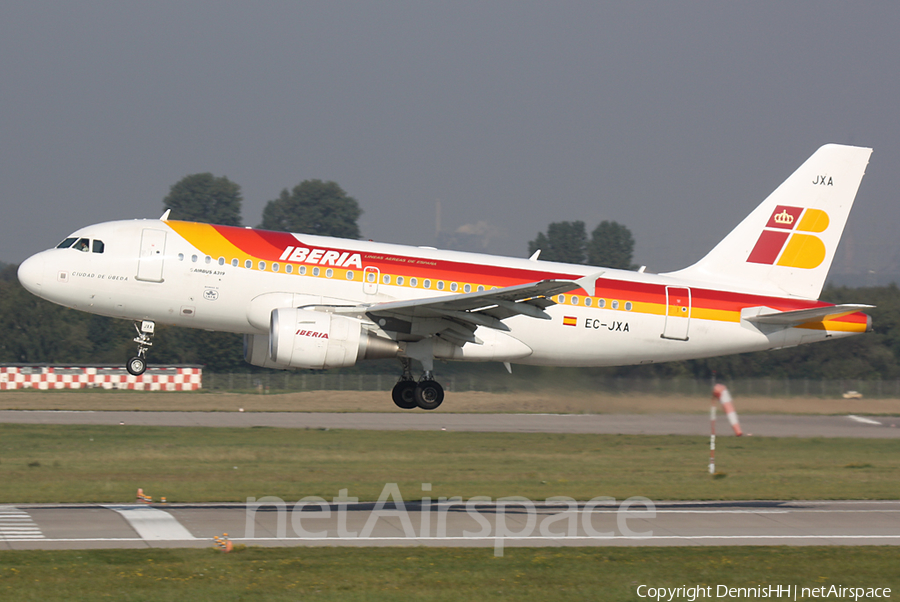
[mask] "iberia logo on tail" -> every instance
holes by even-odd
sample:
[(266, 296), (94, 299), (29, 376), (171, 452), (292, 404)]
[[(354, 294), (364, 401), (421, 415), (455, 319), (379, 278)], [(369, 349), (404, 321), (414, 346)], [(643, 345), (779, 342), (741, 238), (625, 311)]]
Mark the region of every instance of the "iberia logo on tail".
[(811, 233), (821, 233), (829, 226), (829, 218), (827, 212), (817, 209), (785, 206), (779, 205), (775, 209), (747, 260), (752, 263), (808, 269), (816, 268), (825, 260), (826, 250), (823, 240)]

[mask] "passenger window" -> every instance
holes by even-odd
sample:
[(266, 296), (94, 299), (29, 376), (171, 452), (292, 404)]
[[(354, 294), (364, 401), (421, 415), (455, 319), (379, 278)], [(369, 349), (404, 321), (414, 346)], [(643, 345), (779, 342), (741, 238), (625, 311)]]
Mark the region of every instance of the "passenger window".
[(252, 260), (248, 259), (246, 260), (245, 261), (245, 268), (249, 269), (252, 268)]
[(183, 261), (184, 259), (184, 255), (183, 253), (179, 253), (178, 256), (177, 255), (179, 261)]
[(206, 264), (210, 264), (212, 260), (212, 259), (209, 255), (205, 256), (205, 260), (204, 260)]
[(82, 238), (78, 240), (75, 246), (76, 249), (83, 252), (89, 252), (90, 248), (89, 238)]
[(237, 258), (233, 258), (235, 259), (232, 259), (231, 264), (233, 267), (237, 267), (239, 263), (238, 259)]
[(75, 242), (77, 239), (73, 237), (69, 237), (71, 238), (67, 238), (57, 245), (57, 248), (64, 249), (71, 247)]
[(219, 257), (218, 259), (218, 263), (221, 267), (222, 266), (225, 264), (225, 258), (223, 257)]
[(285, 269), (286, 273), (290, 274), (291, 273), (293, 272), (293, 268), (291, 264), (287, 264)]

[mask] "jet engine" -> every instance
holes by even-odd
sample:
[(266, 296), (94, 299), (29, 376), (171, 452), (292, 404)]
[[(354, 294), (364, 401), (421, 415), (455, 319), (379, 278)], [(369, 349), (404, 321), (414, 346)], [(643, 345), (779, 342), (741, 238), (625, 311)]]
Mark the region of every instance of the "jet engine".
[[(265, 367), (286, 369), (291, 368), (324, 369), (354, 366), (359, 360), (395, 357), (399, 351), (399, 347), (395, 341), (373, 335), (363, 327), (363, 323), (359, 320), (323, 312), (292, 308), (281, 308), (271, 312), (269, 336), (265, 337), (258, 335), (245, 336), (245, 358), (249, 363)], [(268, 339), (268, 349), (264, 348), (264, 339)]]

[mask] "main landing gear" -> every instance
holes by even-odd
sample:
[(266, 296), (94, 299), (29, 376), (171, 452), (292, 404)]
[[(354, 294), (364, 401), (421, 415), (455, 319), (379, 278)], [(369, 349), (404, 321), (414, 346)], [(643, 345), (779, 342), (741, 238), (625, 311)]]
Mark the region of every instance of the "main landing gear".
[(410, 371), (410, 360), (402, 357), (403, 373), (392, 391), (392, 399), (397, 406), (403, 409), (413, 409), (417, 407), (426, 410), (433, 410), (440, 406), (444, 398), (444, 391), (440, 384), (433, 379), (433, 374), (431, 370), (425, 370), (421, 379), (417, 383), (413, 378)]
[(137, 355), (129, 359), (126, 364), (126, 369), (131, 375), (138, 376), (145, 372), (147, 367), (146, 354), (147, 350), (152, 346), (151, 340), (155, 330), (155, 323), (152, 321), (142, 321), (139, 326), (135, 322), (135, 329), (139, 335), (132, 340), (138, 344)]

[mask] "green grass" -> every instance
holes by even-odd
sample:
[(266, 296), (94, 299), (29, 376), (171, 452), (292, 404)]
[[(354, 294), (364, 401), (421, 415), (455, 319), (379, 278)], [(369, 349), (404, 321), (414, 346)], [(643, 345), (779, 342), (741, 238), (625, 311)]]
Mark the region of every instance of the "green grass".
[(361, 500), (376, 500), (385, 483), (398, 483), (405, 500), (421, 496), (421, 483), (432, 483), (431, 497), (522, 495), (537, 501), (552, 496), (569, 496), (583, 500), (602, 495), (622, 499), (639, 494), (655, 500), (678, 499), (898, 499), (900, 493), (900, 440), (880, 439), (719, 438), (716, 469), (727, 477), (714, 479), (707, 473), (708, 441), (705, 437), (316, 430), (261, 428), (195, 428), (112, 426), (0, 425), (0, 503), (55, 502), (133, 502), (138, 486), (156, 499), (165, 495), (170, 502), (245, 501), (247, 497), (277, 496), (288, 501), (314, 494), (331, 500), (342, 488)]
[(190, 600), (194, 601), (269, 600), (421, 600), (425, 601), (486, 600), (639, 600), (635, 590), (641, 583), (656, 587), (711, 585), (714, 597), (717, 585), (744, 587), (776, 585), (867, 587), (891, 587), (893, 597), (900, 589), (900, 547), (708, 547), (696, 548), (508, 548), (504, 557), (494, 558), (491, 549), (371, 548), (250, 548), (227, 555), (214, 550), (113, 550), (87, 551), (0, 552), (0, 598), (8, 600)]

